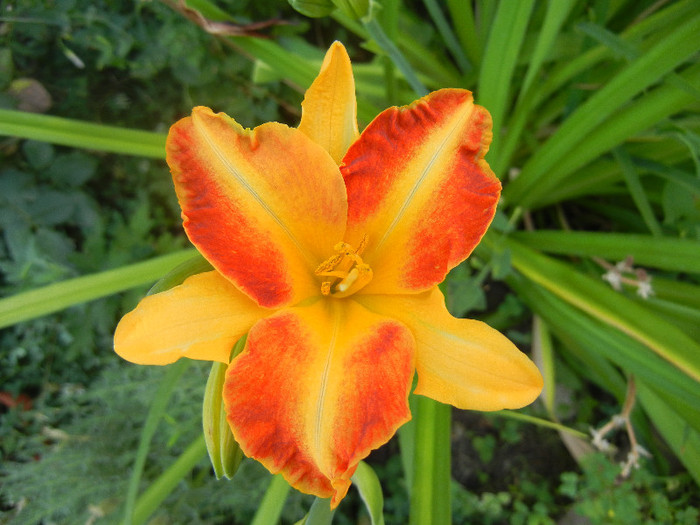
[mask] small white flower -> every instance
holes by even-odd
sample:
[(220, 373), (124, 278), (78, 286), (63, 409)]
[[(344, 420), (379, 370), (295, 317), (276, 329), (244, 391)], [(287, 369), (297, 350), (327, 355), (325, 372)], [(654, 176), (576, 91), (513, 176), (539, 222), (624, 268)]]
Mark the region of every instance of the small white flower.
[(622, 287), (622, 277), (617, 269), (612, 269), (602, 275), (602, 279), (606, 281), (610, 284), (613, 289), (619, 291)]
[(650, 281), (639, 281), (638, 283), (637, 294), (644, 299), (648, 299), (651, 295), (655, 295)]

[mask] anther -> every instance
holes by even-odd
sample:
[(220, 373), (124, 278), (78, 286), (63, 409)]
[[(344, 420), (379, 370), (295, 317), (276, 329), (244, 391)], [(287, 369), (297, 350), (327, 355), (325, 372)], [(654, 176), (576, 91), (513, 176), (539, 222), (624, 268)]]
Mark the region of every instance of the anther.
[(320, 264), (315, 271), (315, 275), (334, 278), (329, 280), (324, 280), (321, 284), (321, 291), (323, 295), (331, 295), (337, 298), (346, 297), (353, 294), (365, 286), (372, 278), (372, 272), (369, 266), (362, 259), (361, 255), (367, 244), (367, 235), (364, 235), (356, 250), (349, 243), (343, 242), (336, 243), (333, 248), (336, 253)]
[(344, 256), (341, 254), (335, 254), (329, 258), (319, 265), (315, 271), (315, 275), (322, 275), (329, 271), (334, 269), (342, 260)]

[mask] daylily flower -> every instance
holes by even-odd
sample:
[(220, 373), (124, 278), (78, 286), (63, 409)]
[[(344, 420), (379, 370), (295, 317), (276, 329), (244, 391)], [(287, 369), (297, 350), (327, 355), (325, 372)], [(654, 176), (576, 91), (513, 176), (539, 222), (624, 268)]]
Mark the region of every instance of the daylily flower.
[(182, 357), (227, 362), (234, 342), (248, 333), (245, 349), (229, 363), (223, 395), (230, 427), (243, 452), (284, 477), (298, 490), (328, 498), (334, 508), (346, 494), (358, 462), (389, 439), (410, 417), (408, 398), (415, 369), (418, 377), (415, 393), (464, 409), (493, 410), (522, 407), (536, 399), (543, 382), (535, 365), (502, 335), (481, 322), (451, 317), (437, 284), (471, 253), (493, 219), (501, 187), (484, 158), (491, 140), (491, 116), (463, 89), (440, 89), (406, 107), (386, 109), (358, 134), (353, 74), (345, 48), (337, 41), (328, 51), (319, 75), (304, 96), (301, 124), (296, 129), (272, 121), (249, 131), (228, 116), (200, 106), (170, 129), (166, 150), (188, 237), (215, 270), (191, 276), (177, 287), (145, 298), (120, 322), (115, 335), (115, 351), (127, 360), (142, 364), (168, 364)]

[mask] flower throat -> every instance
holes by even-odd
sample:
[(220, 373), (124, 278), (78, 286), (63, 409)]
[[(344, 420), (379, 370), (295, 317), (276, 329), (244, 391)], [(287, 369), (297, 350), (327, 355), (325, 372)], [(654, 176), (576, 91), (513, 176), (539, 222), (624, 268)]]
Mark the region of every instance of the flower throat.
[(321, 284), (321, 291), (324, 296), (331, 296), (337, 298), (347, 297), (355, 293), (364, 287), (372, 280), (373, 274), (369, 265), (363, 262), (361, 255), (367, 244), (367, 235), (364, 235), (357, 249), (345, 242), (338, 242), (334, 247), (335, 254), (327, 259), (316, 268), (315, 274), (324, 278)]

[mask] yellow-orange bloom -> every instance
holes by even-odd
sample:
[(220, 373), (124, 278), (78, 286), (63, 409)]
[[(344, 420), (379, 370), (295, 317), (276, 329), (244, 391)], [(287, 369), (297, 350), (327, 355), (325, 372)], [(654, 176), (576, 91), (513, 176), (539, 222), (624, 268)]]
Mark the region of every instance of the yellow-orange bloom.
[(536, 399), (543, 382), (534, 364), (501, 334), (479, 321), (452, 318), (436, 285), (475, 248), (494, 216), (501, 186), (484, 159), (491, 139), (491, 115), (475, 103), (469, 90), (440, 89), (406, 107), (386, 109), (359, 135), (352, 70), (345, 48), (338, 42), (329, 49), (319, 75), (307, 92), (298, 129), (272, 122), (249, 131), (227, 116), (200, 106), (170, 129), (166, 150), (188, 237), (216, 270), (190, 277), (178, 287), (147, 297), (121, 321), (115, 335), (115, 351), (127, 360), (143, 364), (168, 364), (182, 357), (228, 362), (233, 343), (248, 332), (246, 348), (229, 364), (224, 395), (229, 424), (244, 453), (262, 462), (273, 473), (281, 472), (296, 489), (331, 499), (334, 508), (344, 496), (359, 461), (391, 438), (397, 428), (410, 419), (408, 396), (415, 369), (419, 377), (415, 392), (464, 409), (493, 410), (522, 407)]

